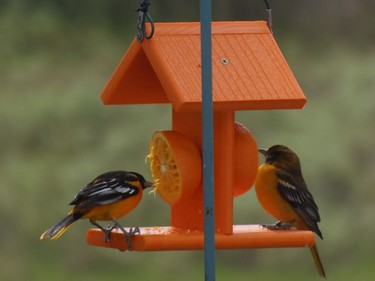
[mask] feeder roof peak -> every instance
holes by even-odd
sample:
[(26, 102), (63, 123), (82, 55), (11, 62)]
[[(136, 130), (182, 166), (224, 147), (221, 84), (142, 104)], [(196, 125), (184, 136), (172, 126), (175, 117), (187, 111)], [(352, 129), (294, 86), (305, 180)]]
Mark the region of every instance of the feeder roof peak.
[[(212, 22), (212, 52), (213, 94), (214, 110), (292, 109), (302, 108), (306, 104), (306, 99), (265, 21), (236, 21), (232, 22)], [(201, 73), (200, 22), (179, 22), (177, 23), (155, 23), (155, 35), (149, 40), (145, 40), (141, 43), (134, 39), (117, 68), (108, 82), (101, 96), (104, 104), (150, 104), (171, 103), (175, 111), (201, 111)]]

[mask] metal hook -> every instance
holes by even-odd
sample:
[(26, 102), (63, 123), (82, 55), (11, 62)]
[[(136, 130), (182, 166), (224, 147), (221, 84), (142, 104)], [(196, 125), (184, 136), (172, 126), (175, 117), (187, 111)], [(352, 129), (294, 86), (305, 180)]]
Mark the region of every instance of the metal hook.
[(268, 1), (266, 0), (264, 0), (266, 6), (267, 16), (267, 23), (271, 32), (272, 33), (273, 33), (272, 26), (272, 10), (270, 5)]
[[(137, 35), (137, 41), (142, 42), (144, 38), (149, 39), (153, 37), (155, 29), (153, 20), (152, 19), (148, 12), (148, 9), (150, 5), (151, 5), (150, 0), (143, 0), (140, 4), (140, 8), (136, 10), (139, 12), (137, 27), (138, 30)], [(151, 30), (149, 34), (147, 33), (145, 24), (147, 19), (151, 26)]]

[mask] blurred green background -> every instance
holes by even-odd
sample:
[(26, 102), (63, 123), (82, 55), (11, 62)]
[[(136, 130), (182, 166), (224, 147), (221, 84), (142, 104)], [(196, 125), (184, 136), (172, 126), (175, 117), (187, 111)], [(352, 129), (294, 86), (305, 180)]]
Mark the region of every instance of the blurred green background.
[[(171, 109), (169, 105), (125, 106), (104, 106), (98, 96), (135, 35), (138, 1), (60, 0), (0, 0), (0, 273), (0, 280), (150, 280), (204, 280), (203, 252), (124, 252), (87, 246), (84, 233), (92, 226), (86, 221), (80, 221), (57, 241), (39, 241), (40, 234), (69, 211), (68, 204), (80, 188), (97, 175), (107, 170), (124, 169), (139, 171), (149, 178), (150, 172), (144, 162), (150, 137), (155, 130), (171, 128)], [(274, 15), (274, 35), (308, 99), (306, 109), (293, 111), (238, 112), (235, 118), (252, 130), (260, 147), (281, 143), (294, 149), (301, 157), (306, 180), (320, 207), (322, 219), (321, 228), (325, 238), (317, 243), (330, 280), (368, 280), (375, 275), (375, 226), (374, 222), (375, 184), (375, 133), (374, 129), (375, 111), (374, 91), (375, 87), (375, 2), (371, 0), (313, 1), (271, 1)], [(217, 251), (217, 280), (319, 280), (309, 252), (305, 248)], [(213, 20), (256, 20), (265, 18), (264, 2), (260, 0), (213, 0)], [(199, 21), (199, 1), (178, 1), (154, 0), (149, 11), (155, 21)], [(121, 220), (124, 225), (169, 225), (169, 209), (163, 201), (146, 193), (139, 207), (129, 216)], [(274, 222), (262, 211), (252, 190), (235, 201), (235, 224)]]

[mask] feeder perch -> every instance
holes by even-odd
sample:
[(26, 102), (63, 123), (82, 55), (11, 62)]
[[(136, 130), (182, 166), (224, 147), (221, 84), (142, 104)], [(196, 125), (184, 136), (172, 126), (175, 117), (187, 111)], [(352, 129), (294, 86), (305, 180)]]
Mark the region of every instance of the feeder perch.
[[(241, 145), (241, 141), (237, 137), (239, 126), (235, 121), (235, 110), (302, 109), (307, 100), (273, 37), (266, 22), (260, 21), (249, 22), (213, 22), (212, 27), (214, 136), (215, 170), (215, 211), (216, 247), (220, 249), (241, 248), (292, 247), (313, 246), (315, 237), (311, 231), (277, 231), (267, 230), (257, 225), (233, 225), (233, 198), (249, 190), (254, 183), (258, 165), (258, 155), (255, 139), (247, 143), (246, 151), (251, 157), (244, 159), (237, 159), (236, 147)], [(154, 37), (141, 43), (134, 39), (102, 93), (101, 97), (105, 105), (154, 104), (171, 104), (173, 109), (172, 116), (172, 131), (181, 133), (193, 141), (201, 152), (202, 148), (202, 120), (200, 36), (200, 22), (181, 23), (156, 23)], [(171, 227), (142, 227), (141, 234), (132, 237), (133, 250), (146, 251), (203, 249), (204, 212), (203, 207), (203, 188), (201, 182), (191, 196), (179, 201), (171, 207)], [(100, 230), (92, 229), (87, 232), (87, 242), (92, 245), (127, 250), (122, 232), (113, 231), (110, 242), (105, 243)], [(234, 185), (237, 161), (248, 170), (244, 179), (247, 184), (245, 188)]]

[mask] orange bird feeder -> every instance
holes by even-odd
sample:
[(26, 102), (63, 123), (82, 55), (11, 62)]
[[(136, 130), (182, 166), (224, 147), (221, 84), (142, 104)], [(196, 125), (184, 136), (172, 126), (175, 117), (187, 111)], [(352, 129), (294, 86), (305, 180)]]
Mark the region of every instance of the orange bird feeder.
[[(275, 231), (264, 229), (258, 225), (233, 225), (233, 199), (249, 190), (254, 182), (258, 165), (258, 155), (256, 143), (250, 132), (242, 125), (235, 122), (235, 110), (302, 109), (306, 102), (305, 97), (266, 23), (262, 21), (247, 21), (245, 22), (213, 22), (212, 27), (214, 135), (215, 207), (216, 247), (222, 249), (313, 246), (314, 242), (313, 232), (292, 230), (284, 231)], [(200, 27), (199, 22), (155, 23), (155, 37), (140, 43), (135, 38), (102, 93), (101, 97), (105, 105), (146, 104), (172, 104), (172, 131), (180, 133), (192, 140), (200, 152), (202, 151), (202, 121), (200, 35)], [(183, 197), (171, 207), (171, 227), (141, 227), (141, 234), (132, 237), (133, 250), (143, 251), (203, 249), (203, 232), (204, 224), (203, 189), (201, 181), (191, 194)], [(87, 232), (87, 242), (92, 245), (126, 250), (126, 244), (122, 232), (113, 231), (110, 242), (106, 243), (100, 230), (92, 229)]]

